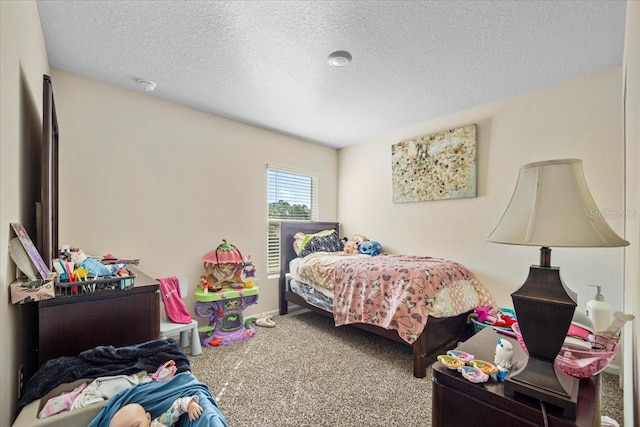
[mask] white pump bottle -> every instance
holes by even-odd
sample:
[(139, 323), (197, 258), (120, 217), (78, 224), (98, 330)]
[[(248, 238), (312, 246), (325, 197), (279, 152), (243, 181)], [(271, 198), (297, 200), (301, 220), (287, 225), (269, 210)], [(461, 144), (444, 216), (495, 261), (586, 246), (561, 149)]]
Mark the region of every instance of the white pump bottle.
[(596, 332), (601, 332), (607, 329), (611, 322), (611, 309), (609, 304), (604, 301), (604, 297), (601, 293), (601, 287), (596, 285), (589, 285), (597, 288), (597, 292), (594, 298), (586, 303), (586, 313), (593, 323)]

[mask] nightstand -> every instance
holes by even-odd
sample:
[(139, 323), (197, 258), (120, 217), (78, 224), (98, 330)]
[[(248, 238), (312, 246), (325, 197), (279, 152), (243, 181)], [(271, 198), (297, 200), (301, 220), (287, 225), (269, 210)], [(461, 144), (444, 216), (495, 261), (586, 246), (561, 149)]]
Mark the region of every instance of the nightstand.
[[(436, 362), (433, 366), (432, 411), (432, 427), (456, 427), (468, 425), (473, 427), (520, 426), (544, 426), (544, 417), (539, 401), (523, 395), (509, 396), (504, 394), (504, 383), (490, 378), (488, 382), (476, 384), (466, 381), (458, 371), (448, 369), (440, 362)], [(577, 407), (577, 416), (575, 420), (563, 417), (560, 409), (547, 405), (548, 427), (600, 426), (600, 375), (580, 380)], [(459, 345), (458, 349), (474, 355), (476, 359), (493, 362), (495, 349), (498, 337), (505, 338), (513, 344), (514, 354), (514, 362), (525, 364), (528, 358), (516, 339), (497, 333), (492, 328), (486, 328), (465, 342)]]

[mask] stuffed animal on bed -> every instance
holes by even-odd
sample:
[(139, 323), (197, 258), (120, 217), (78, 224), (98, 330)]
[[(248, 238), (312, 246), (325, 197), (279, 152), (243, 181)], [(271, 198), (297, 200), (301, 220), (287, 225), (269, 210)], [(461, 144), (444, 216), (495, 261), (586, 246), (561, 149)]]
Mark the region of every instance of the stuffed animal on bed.
[(344, 252), (348, 255), (354, 255), (359, 253), (359, 248), (361, 244), (368, 240), (365, 236), (361, 235), (354, 235), (349, 241), (345, 236), (344, 241), (345, 239)]
[(199, 418), (202, 412), (202, 408), (198, 403), (198, 396), (177, 398), (168, 410), (156, 419), (151, 420), (151, 415), (139, 404), (135, 403), (131, 403), (124, 406), (117, 411), (109, 423), (109, 427), (168, 427), (177, 422), (180, 416), (186, 413), (191, 421)]

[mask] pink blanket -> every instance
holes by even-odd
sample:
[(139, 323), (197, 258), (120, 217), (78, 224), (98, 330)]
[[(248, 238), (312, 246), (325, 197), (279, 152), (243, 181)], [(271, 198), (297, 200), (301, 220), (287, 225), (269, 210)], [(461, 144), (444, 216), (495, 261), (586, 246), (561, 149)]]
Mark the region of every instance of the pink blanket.
[(400, 255), (381, 255), (373, 257), (354, 259), (345, 259), (337, 264), (334, 276), (334, 292), (333, 309), (336, 326), (357, 323), (364, 323), (379, 326), (386, 329), (397, 330), (400, 337), (409, 344), (413, 343), (424, 329), (437, 292), (456, 281), (474, 279), (473, 275), (467, 268), (455, 262), (438, 258)]

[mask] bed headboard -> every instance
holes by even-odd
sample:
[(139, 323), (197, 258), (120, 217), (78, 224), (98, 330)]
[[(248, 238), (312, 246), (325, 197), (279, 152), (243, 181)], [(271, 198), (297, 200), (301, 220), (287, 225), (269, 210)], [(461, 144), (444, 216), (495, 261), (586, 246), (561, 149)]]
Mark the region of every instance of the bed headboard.
[(307, 234), (313, 233), (329, 229), (335, 229), (339, 236), (340, 231), (338, 222), (318, 222), (296, 221), (286, 221), (280, 223), (280, 276), (279, 280), (280, 310), (280, 314), (285, 314), (287, 303), (285, 297), (285, 292), (287, 288), (286, 276), (289, 272), (289, 262), (297, 256), (293, 248), (293, 237), (296, 233), (301, 232)]

